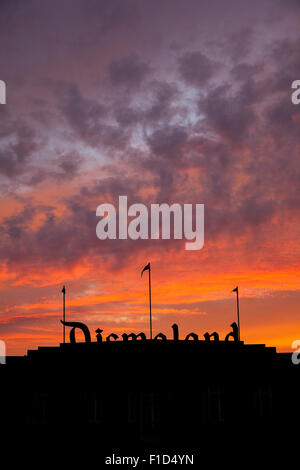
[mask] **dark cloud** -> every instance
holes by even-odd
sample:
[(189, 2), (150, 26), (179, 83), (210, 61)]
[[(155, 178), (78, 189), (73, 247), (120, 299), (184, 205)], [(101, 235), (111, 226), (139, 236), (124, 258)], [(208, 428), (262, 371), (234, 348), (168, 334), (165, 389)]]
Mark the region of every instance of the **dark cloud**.
[(178, 64), (179, 72), (183, 80), (185, 80), (188, 84), (196, 86), (202, 86), (206, 84), (213, 76), (216, 69), (216, 64), (203, 53), (198, 51), (196, 52), (187, 52), (178, 58)]
[(83, 96), (78, 87), (74, 84), (70, 84), (65, 86), (60, 97), (58, 107), (66, 118), (69, 124), (76, 134), (77, 138), (81, 139), (90, 145), (96, 147), (100, 145), (106, 147), (115, 149), (124, 147), (128, 141), (128, 136), (124, 128), (111, 122), (108, 108), (97, 101)]
[(146, 129), (151, 129), (165, 123), (166, 121), (171, 120), (175, 113), (174, 104), (179, 96), (178, 87), (173, 83), (158, 81), (154, 81), (147, 84), (147, 94), (149, 97), (143, 106), (125, 105), (118, 100), (112, 107), (115, 119), (121, 126), (130, 127), (142, 126)]
[[(299, 137), (300, 123), (300, 110), (291, 102), (290, 98), (290, 94), (288, 91), (285, 96), (279, 100), (278, 99), (272, 104), (267, 107), (265, 111), (265, 116), (267, 120), (271, 134), (277, 137), (279, 131), (285, 140), (286, 135), (285, 137), (284, 132), (289, 134), (289, 139), (293, 140), (296, 145)], [(279, 136), (280, 141), (282, 136)]]
[(253, 39), (253, 32), (251, 28), (245, 26), (245, 28), (235, 31), (229, 33), (222, 44), (222, 49), (224, 52), (226, 57), (230, 57), (233, 63), (235, 63), (241, 60), (245, 60), (245, 58), (248, 54), (250, 52)]
[(83, 139), (90, 140), (96, 139), (100, 137), (101, 125), (101, 119), (106, 115), (105, 108), (93, 100), (83, 97), (78, 88), (75, 84), (70, 84), (66, 89), (64, 94), (60, 98), (59, 106), (71, 125), (79, 134)]
[(63, 178), (68, 177), (66, 178), (71, 178), (75, 177), (78, 173), (82, 162), (82, 158), (77, 154), (72, 153), (72, 154), (68, 153), (70, 154), (65, 154), (60, 157), (58, 161), (58, 167), (60, 168), (61, 172), (62, 173), (59, 173)]
[[(69, 153), (62, 151), (47, 148), (48, 138), (40, 138), (40, 132), (44, 132), (47, 121), (37, 124), (29, 119), (22, 118), (12, 119), (10, 114), (3, 115), (2, 125), (0, 131), (1, 140), (0, 147), (0, 173), (3, 181), (9, 181), (8, 185), (2, 185), (2, 194), (17, 194), (19, 188), (25, 185), (32, 188), (46, 180), (55, 179), (57, 181), (67, 176), (69, 181), (77, 175), (84, 159), (77, 152)], [(44, 157), (44, 164), (42, 165), (40, 161), (40, 155), (48, 156), (48, 163)]]
[(150, 148), (152, 153), (158, 156), (166, 158), (172, 160), (172, 159), (176, 160), (182, 155), (182, 151), (188, 137), (187, 131), (184, 127), (176, 126), (166, 126), (156, 130), (147, 138), (147, 142)]
[(243, 81), (241, 82), (246, 81), (250, 79), (254, 79), (260, 75), (263, 72), (264, 68), (264, 64), (259, 63), (253, 64), (249, 64), (245, 62), (242, 62), (237, 65), (234, 66), (231, 70), (232, 77), (236, 80)]
[(26, 169), (32, 155), (36, 151), (38, 147), (36, 139), (35, 131), (21, 121), (13, 121), (2, 130), (2, 135), (8, 139), (6, 142), (3, 142), (0, 148), (0, 174), (4, 175), (10, 178), (13, 178), (23, 173)]
[[(101, 202), (116, 201), (120, 194), (126, 194), (134, 202), (204, 202), (206, 206), (207, 240), (212, 241), (224, 235), (232, 238), (244, 235), (245, 239), (258, 228), (276, 229), (276, 218), (280, 219), (281, 212), (297, 207), (297, 192), (299, 185), (297, 142), (299, 132), (298, 109), (290, 104), (290, 83), (299, 77), (299, 42), (294, 29), (294, 37), (273, 17), (272, 28), (266, 28), (272, 1), (255, 2), (255, 8), (244, 2), (193, 1), (183, 10), (181, 1), (146, 2), (126, 1), (75, 1), (49, 2), (30, 1), (14, 10), (18, 3), (3, 2), (0, 24), (5, 39), (0, 54), (1, 63), (6, 64), (8, 75), (17, 77), (7, 86), (13, 97), (11, 107), (1, 122), (0, 172), (6, 178), (31, 187), (47, 180), (55, 187), (79, 176), (85, 160), (93, 166), (86, 149), (97, 155), (105, 151), (106, 163), (97, 162), (88, 182), (77, 184), (71, 196), (60, 201), (64, 215), (58, 215), (55, 208), (29, 205), (23, 196), (24, 210), (2, 220), (0, 254), (4, 263), (37, 265), (76, 264), (90, 255), (116, 265), (124, 263), (151, 243), (109, 241), (104, 244), (95, 237), (96, 208)], [(290, 7), (286, 22), (298, 10)], [(259, 29), (263, 24), (268, 33), (262, 36)], [(33, 87), (32, 76), (39, 87)], [(162, 244), (154, 244), (159, 252)]]
[(115, 86), (124, 86), (129, 88), (133, 88), (137, 89), (149, 73), (149, 66), (144, 62), (136, 55), (130, 55), (130, 56), (121, 58), (121, 59), (113, 61), (109, 66), (109, 70), (108, 71), (110, 83)]
[(298, 34), (296, 38), (289, 38), (287, 37), (276, 41), (273, 45), (270, 55), (270, 59), (273, 63), (274, 70), (274, 74), (269, 84), (270, 92), (276, 92), (289, 93), (293, 81), (299, 78), (300, 62), (300, 38)]
[(148, 109), (144, 111), (144, 117), (146, 124), (151, 124), (157, 126), (161, 121), (165, 122), (171, 119), (176, 111), (173, 106), (179, 96), (179, 93), (177, 87), (174, 83), (162, 82), (154, 82), (152, 85), (152, 96), (151, 105)]
[(199, 104), (199, 112), (204, 114), (206, 123), (208, 127), (207, 131), (212, 131), (221, 138), (228, 139), (233, 143), (237, 143), (241, 141), (250, 130), (255, 123), (253, 106), (258, 98), (255, 92), (253, 82), (249, 81), (243, 83), (242, 87), (237, 91), (233, 90), (230, 85), (222, 85), (212, 89), (208, 95), (200, 99)]

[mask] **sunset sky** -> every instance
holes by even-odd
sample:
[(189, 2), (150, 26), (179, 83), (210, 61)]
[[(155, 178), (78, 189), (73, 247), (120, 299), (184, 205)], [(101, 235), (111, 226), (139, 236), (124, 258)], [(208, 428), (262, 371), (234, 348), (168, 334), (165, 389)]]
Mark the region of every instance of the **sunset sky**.
[[(180, 337), (194, 330), (201, 337), (206, 332), (218, 331), (222, 340), (236, 317), (235, 294), (230, 291), (238, 285), (240, 291), (241, 337), (246, 343), (265, 343), (282, 351), (290, 351), (292, 342), (300, 337), (300, 227), (299, 223), (300, 201), (300, 106), (291, 103), (291, 83), (300, 77), (300, 2), (296, 0), (228, 0), (42, 0), (2, 0), (0, 4), (0, 77), (7, 85), (7, 105), (0, 105), (0, 339), (6, 341), (8, 354), (25, 354), (27, 350), (61, 342), (62, 284), (66, 285), (67, 319), (87, 323), (95, 341), (95, 328), (104, 329), (103, 334), (149, 331), (147, 277), (140, 278), (141, 269), (151, 260), (152, 275), (153, 330), (171, 336), (174, 321), (179, 325)], [(127, 195), (129, 203), (205, 204), (205, 242), (202, 251), (185, 251), (185, 240), (99, 240), (96, 236), (96, 207), (102, 203), (113, 203), (117, 208), (119, 195)]]

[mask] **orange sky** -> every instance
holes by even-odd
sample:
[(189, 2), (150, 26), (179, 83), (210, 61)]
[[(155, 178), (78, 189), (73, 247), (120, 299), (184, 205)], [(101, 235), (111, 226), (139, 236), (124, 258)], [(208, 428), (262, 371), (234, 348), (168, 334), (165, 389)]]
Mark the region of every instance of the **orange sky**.
[[(240, 290), (241, 336), (246, 343), (263, 343), (288, 352), (293, 341), (300, 338), (299, 311), (300, 168), (299, 163), (300, 107), (291, 103), (291, 83), (300, 77), (299, 9), (294, 2), (235, 2), (193, 2), (183, 9), (181, 0), (166, 0), (162, 2), (122, 2), (122, 8), (112, 2), (84, 2), (73, 0), (72, 11), (55, 7), (53, 2), (34, 2), (22, 7), (3, 5), (0, 16), (2, 80), (7, 84), (7, 105), (0, 105), (0, 339), (6, 341), (8, 354), (25, 354), (27, 349), (45, 345), (57, 345), (61, 340), (61, 288), (65, 283), (67, 291), (67, 319), (86, 322), (95, 340), (94, 330), (99, 327), (106, 333), (128, 331), (148, 331), (148, 294), (146, 277), (140, 278), (140, 270), (151, 260), (154, 333), (163, 332), (170, 337), (172, 323), (178, 323), (181, 337), (192, 331), (199, 333), (218, 331), (223, 338), (236, 318), (235, 294), (230, 291), (238, 285)], [(128, 196), (128, 204), (143, 203), (149, 208), (152, 203), (204, 204), (205, 230), (204, 248), (198, 251), (184, 250), (185, 240), (99, 240), (96, 236), (96, 208), (103, 203), (117, 204), (120, 195)]]

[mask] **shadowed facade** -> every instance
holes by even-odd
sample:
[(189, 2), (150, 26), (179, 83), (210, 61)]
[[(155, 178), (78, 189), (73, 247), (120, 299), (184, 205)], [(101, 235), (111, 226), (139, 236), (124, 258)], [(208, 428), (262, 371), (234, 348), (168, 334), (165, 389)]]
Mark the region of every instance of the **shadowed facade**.
[(8, 357), (6, 365), (0, 366), (0, 372), (2, 381), (1, 402), (6, 404), (2, 412), (2, 423), (14, 423), (18, 425), (53, 426), (57, 428), (78, 426), (82, 429), (93, 430), (104, 445), (160, 446), (199, 445), (203, 436), (210, 434), (215, 436), (233, 427), (240, 430), (247, 428), (267, 429), (279, 423), (287, 425), (300, 416), (297, 395), (299, 384), (299, 370), (291, 361), (290, 353), (277, 354), (275, 349), (261, 345), (246, 345), (240, 341), (132, 340), (125, 341), (111, 341), (61, 344), (57, 347), (44, 347), (29, 351), (25, 357)]

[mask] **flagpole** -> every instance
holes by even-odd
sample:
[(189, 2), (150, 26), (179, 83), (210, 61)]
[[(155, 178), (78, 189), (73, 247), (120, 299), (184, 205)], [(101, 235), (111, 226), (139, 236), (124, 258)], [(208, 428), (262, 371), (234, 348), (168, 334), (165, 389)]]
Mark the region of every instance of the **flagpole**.
[(147, 270), (149, 271), (149, 279), (148, 277), (149, 283), (149, 301), (150, 319), (150, 338), (152, 341), (152, 314), (151, 297), (151, 268), (150, 261), (143, 269), (141, 272), (141, 277), (142, 277), (144, 272)]
[[(63, 321), (65, 322), (65, 287), (64, 285), (62, 290), (63, 296)], [(65, 345), (65, 324), (63, 326), (63, 342)]]
[(239, 310), (239, 299), (238, 286), (237, 289), (237, 310), (238, 326), (238, 339), (240, 342), (240, 325)]
[(149, 299), (150, 315), (150, 338), (152, 341), (152, 317), (151, 300), (151, 269), (149, 265)]
[(236, 292), (237, 296), (237, 313), (238, 329), (238, 341), (240, 341), (240, 326), (239, 309), (239, 296), (238, 285), (236, 288), (231, 291), (232, 292)]

